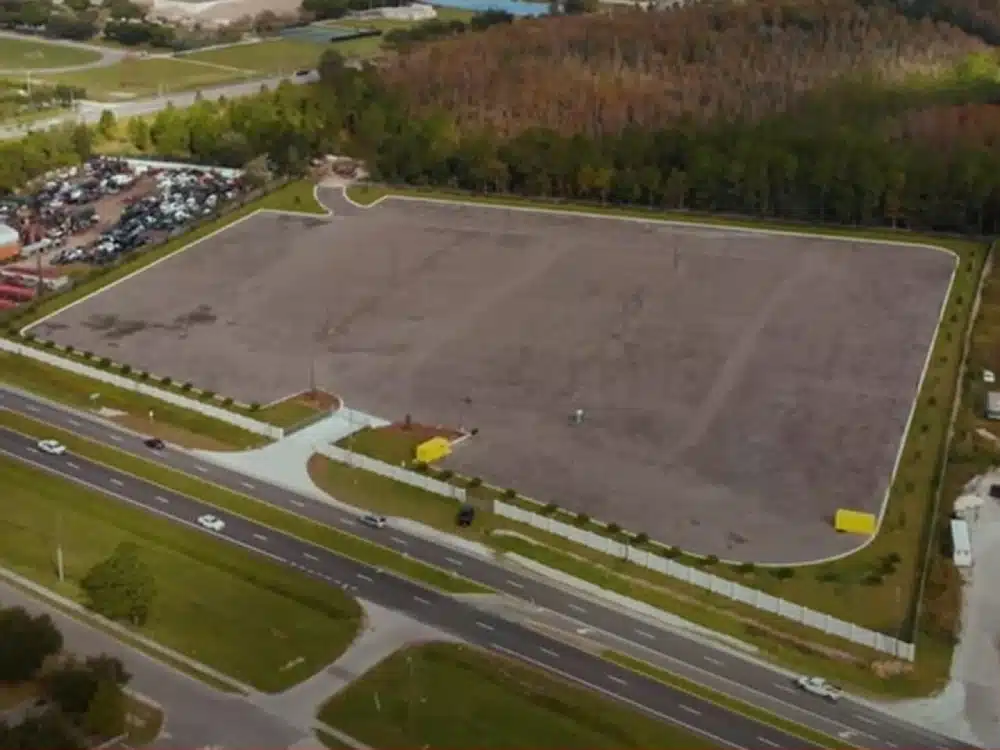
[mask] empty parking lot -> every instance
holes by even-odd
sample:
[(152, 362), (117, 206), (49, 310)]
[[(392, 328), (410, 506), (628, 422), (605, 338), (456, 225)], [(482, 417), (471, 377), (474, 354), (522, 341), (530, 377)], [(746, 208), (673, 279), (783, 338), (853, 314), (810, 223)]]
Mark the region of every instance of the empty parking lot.
[[(830, 518), (838, 507), (878, 511), (952, 271), (953, 256), (928, 249), (773, 235), (392, 199), (365, 211), (335, 200), (332, 220), (259, 214), (138, 276), (69, 309), (38, 327), (38, 334), (243, 400), (264, 403), (307, 388), (311, 376), (354, 406), (387, 417), (480, 428), (479, 436), (464, 443), (451, 461), (461, 471), (688, 549), (727, 558), (785, 562), (822, 558), (857, 543), (831, 533)], [(577, 407), (585, 410), (585, 424), (571, 427), (568, 416)]]

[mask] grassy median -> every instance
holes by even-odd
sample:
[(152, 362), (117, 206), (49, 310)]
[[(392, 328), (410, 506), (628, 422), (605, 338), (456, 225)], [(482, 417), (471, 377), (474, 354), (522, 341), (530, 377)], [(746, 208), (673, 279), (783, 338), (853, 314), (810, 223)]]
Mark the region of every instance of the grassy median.
[[(278, 691), (301, 681), (338, 657), (348, 646), (360, 628), (361, 610), (357, 602), (340, 590), (236, 546), (137, 509), (109, 500), (103, 495), (5, 457), (0, 457), (0, 473), (3, 477), (3, 512), (0, 516), (0, 561), (4, 567), (62, 594), (82, 601), (79, 581), (94, 564), (109, 556), (120, 542), (132, 542), (140, 548), (142, 557), (154, 574), (157, 592), (148, 623), (135, 631), (261, 690)], [(57, 545), (63, 547), (65, 582), (58, 581), (55, 556)]]
[(629, 747), (687, 750), (716, 747), (714, 743), (704, 737), (642, 714), (614, 701), (513, 660), (490, 654), (472, 647), (443, 644), (429, 644), (398, 651), (320, 707), (319, 719), (372, 747), (430, 747), (439, 750), (471, 748), (506, 750), (510, 748), (556, 749), (577, 748), (624, 750)]
[(60, 441), (76, 454), (131, 474), (164, 487), (196, 498), (200, 501), (244, 517), (351, 558), (451, 593), (486, 593), (487, 589), (451, 573), (406, 557), (394, 551), (247, 496), (236, 493), (177, 471), (157, 465), (122, 451), (114, 449), (5, 410), (0, 410), (0, 424), (35, 438), (52, 438)]

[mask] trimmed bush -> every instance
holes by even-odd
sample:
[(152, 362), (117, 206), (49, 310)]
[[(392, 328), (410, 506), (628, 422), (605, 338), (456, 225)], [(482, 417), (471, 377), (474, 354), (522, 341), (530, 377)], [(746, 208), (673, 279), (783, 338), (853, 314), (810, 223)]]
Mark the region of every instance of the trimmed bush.
[(190, 382), (184, 382), (180, 387), (182, 391), (187, 392), (191, 390), (193, 386), (194, 385)]
[(412, 465), (412, 469), (420, 473), (427, 473), (429, 467), (427, 463), (423, 461), (414, 461)]
[(145, 371), (141, 371), (137, 373), (137, 375), (138, 379), (144, 381), (148, 380), (149, 376), (149, 373)]
[(51, 340), (45, 340), (43, 344), (44, 348), (49, 349), (53, 349), (55, 346), (55, 342)]
[(99, 363), (102, 368), (109, 368), (111, 365), (111, 359), (107, 357), (102, 357)]
[(479, 477), (473, 477), (468, 481), (467, 486), (469, 489), (473, 489), (481, 487), (484, 481)]
[(755, 565), (749, 562), (745, 562), (738, 565), (736, 568), (737, 571), (742, 574), (749, 574), (753, 573), (755, 569)]
[(794, 569), (790, 567), (782, 567), (773, 571), (774, 577), (782, 581), (787, 580), (793, 577), (795, 573)]
[(35, 334), (29, 332), (24, 334), (23, 338), (29, 342), (33, 342), (37, 338)]
[(512, 500), (517, 498), (517, 491), (511, 488), (507, 488), (503, 493), (505, 497)]
[(649, 542), (649, 538), (648, 534), (644, 533), (640, 533), (635, 536), (633, 540), (633, 544), (639, 546), (647, 544)]
[(541, 513), (545, 515), (551, 515), (555, 513), (558, 509), (557, 505), (553, 503), (548, 503), (541, 509)]
[(664, 557), (670, 559), (675, 559), (681, 555), (680, 549), (674, 546), (669, 546), (662, 549), (659, 553)]
[(224, 406), (231, 406), (234, 402), (233, 398), (229, 397), (226, 397), (222, 402)]
[(131, 366), (127, 364), (123, 364), (120, 369), (122, 374), (126, 375), (130, 374), (132, 370)]
[(161, 383), (165, 386), (170, 386), (173, 382), (172, 378), (168, 377), (166, 377), (162, 378)]
[(615, 534), (619, 533), (623, 530), (620, 525), (616, 523), (609, 523), (606, 528), (609, 532)]
[(706, 567), (710, 567), (718, 564), (719, 560), (718, 556), (714, 555), (710, 555), (700, 559), (701, 564)]
[(577, 513), (575, 520), (575, 524), (581, 527), (585, 526), (590, 520), (590, 516), (585, 513)]
[(444, 481), (450, 481), (454, 476), (454, 472), (449, 469), (444, 469), (438, 474), (438, 478)]
[(254, 402), (250, 404), (250, 410), (254, 412), (258, 411), (261, 407), (260, 403)]

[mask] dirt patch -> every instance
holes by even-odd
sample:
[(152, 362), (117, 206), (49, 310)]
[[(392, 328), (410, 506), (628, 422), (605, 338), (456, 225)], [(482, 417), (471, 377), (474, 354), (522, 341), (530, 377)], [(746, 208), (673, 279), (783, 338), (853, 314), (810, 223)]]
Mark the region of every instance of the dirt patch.
[(319, 390), (311, 390), (299, 395), (292, 400), (319, 411), (333, 411), (339, 409), (343, 403), (339, 397), (327, 392)]

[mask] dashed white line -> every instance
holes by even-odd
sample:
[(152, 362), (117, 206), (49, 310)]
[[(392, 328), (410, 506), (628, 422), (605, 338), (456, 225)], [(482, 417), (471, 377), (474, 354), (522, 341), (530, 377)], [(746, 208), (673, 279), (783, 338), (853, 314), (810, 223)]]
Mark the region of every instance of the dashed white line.
[(78, 427), (82, 426), (80, 422), (74, 419), (68, 419), (68, 423), (74, 427)]
[(625, 680), (621, 678), (614, 675), (608, 674), (607, 677), (611, 680), (622, 685), (627, 684)]
[(760, 737), (758, 735), (758, 740), (768, 746), (778, 748), (776, 747), (780, 747), (778, 744), (766, 738)]
[(456, 559), (451, 557), (445, 557), (445, 560), (450, 563), (456, 566), (462, 566), (462, 561)]
[(392, 541), (398, 544), (405, 546), (407, 545), (407, 541), (401, 538), (395, 536), (391, 536), (393, 537), (390, 537)]
[(372, 578), (364, 574), (358, 573), (357, 576), (358, 578), (369, 582), (373, 582)]
[(429, 605), (430, 601), (419, 596), (414, 595), (413, 599), (416, 601), (422, 604)]
[(778, 683), (779, 684), (775, 684), (775, 687), (782, 691), (792, 693), (798, 692), (790, 686)]
[(714, 665), (719, 666), (724, 666), (724, 664), (721, 660), (708, 656), (704, 656), (704, 660)]
[(318, 557), (309, 553), (304, 553), (304, 557), (307, 559), (314, 561), (318, 561), (319, 559)]
[(25, 404), (25, 409), (32, 412), (39, 412), (40, 410), (39, 408), (33, 405), (29, 404)]
[(245, 481), (241, 481), (241, 485), (245, 488), (253, 490), (255, 487), (254, 485), (250, 483)]
[(169, 503), (169, 499), (165, 497), (158, 495), (154, 497), (157, 501), (163, 504), (167, 504)]
[(347, 517), (340, 517), (340, 522), (344, 524), (351, 524), (355, 523), (355, 519)]
[(492, 631), (495, 629), (491, 624), (485, 623), (481, 621), (477, 621), (476, 623), (478, 627), (488, 631)]
[(123, 486), (123, 482), (121, 480), (112, 477), (109, 480), (111, 484), (119, 487)]
[(253, 533), (253, 537), (261, 541), (266, 541), (267, 537), (263, 535), (258, 533)]
[(585, 608), (582, 607), (578, 605), (574, 604), (570, 603), (572, 604), (569, 604), (569, 608), (581, 613), (585, 613), (586, 612)]
[(294, 499), (290, 499), (291, 504), (297, 507), (304, 507), (304, 503), (300, 501)]
[(67, 462), (66, 465), (68, 467), (75, 470), (79, 470), (80, 469), (79, 465), (76, 464), (72, 462)]
[(199, 465), (195, 465), (195, 469), (200, 472), (203, 473), (207, 473), (208, 469), (206, 467)]
[(121, 437), (117, 435), (112, 433), (107, 433), (110, 438), (110, 439), (116, 442), (122, 442), (122, 438)]
[(655, 635), (644, 630), (636, 629), (635, 631), (637, 635), (651, 640), (655, 639)]
[(553, 650), (545, 647), (540, 647), (540, 650), (544, 653), (552, 657), (557, 658), (559, 657), (559, 654)]
[(873, 726), (877, 726), (878, 722), (867, 717), (859, 714), (855, 714), (855, 718), (865, 723)]
[(700, 716), (701, 712), (691, 707), (684, 704), (678, 704), (679, 708), (691, 714), (696, 716)]
[(520, 583), (516, 581), (511, 580), (507, 580), (506, 583), (511, 586), (515, 588), (522, 589), (524, 588), (523, 584)]

